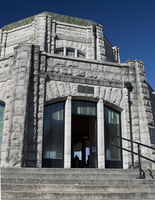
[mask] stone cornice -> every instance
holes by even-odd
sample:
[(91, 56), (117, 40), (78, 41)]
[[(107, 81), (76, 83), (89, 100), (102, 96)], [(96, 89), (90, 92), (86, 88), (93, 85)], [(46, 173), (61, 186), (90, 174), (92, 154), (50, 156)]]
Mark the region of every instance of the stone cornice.
[(127, 63), (121, 63), (123, 64), (118, 63), (103, 61), (96, 60), (92, 60), (84, 58), (84, 59), (76, 57), (62, 56), (63, 55), (52, 54), (44, 52), (41, 52), (41, 55), (50, 57), (51, 58), (55, 58), (65, 60), (69, 60), (73, 61), (82, 62), (93, 64), (105, 65), (113, 67), (126, 68), (130, 67), (129, 66), (129, 64)]

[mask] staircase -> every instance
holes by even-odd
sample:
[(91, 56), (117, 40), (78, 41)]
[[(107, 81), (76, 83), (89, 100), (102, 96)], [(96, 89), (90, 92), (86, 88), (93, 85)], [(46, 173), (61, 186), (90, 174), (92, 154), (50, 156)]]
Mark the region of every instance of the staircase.
[[(146, 179), (138, 179), (139, 174), (138, 170), (107, 169), (92, 169), (88, 168), (83, 169), (75, 168), (70, 169), (36, 168), (1, 168), (1, 199), (4, 200), (60, 200), (73, 200), (77, 199), (82, 200), (94, 199), (111, 200), (133, 200), (137, 199), (142, 200), (146, 199), (155, 200), (155, 179), (153, 179), (146, 173)], [(155, 171), (152, 172), (155, 178)]]

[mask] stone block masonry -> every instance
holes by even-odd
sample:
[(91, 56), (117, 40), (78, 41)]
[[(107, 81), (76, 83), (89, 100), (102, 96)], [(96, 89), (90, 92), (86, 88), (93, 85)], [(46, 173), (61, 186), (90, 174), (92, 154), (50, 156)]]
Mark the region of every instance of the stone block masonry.
[[(120, 63), (119, 49), (111, 45), (104, 35), (102, 26), (88, 20), (76, 19), (68, 17), (63, 18), (57, 14), (42, 13), (19, 23), (8, 26), (0, 30), (0, 104), (5, 104), (5, 113), (4, 117), (1, 162), (1, 167), (42, 167), (42, 159), (44, 127), (44, 107), (49, 105), (64, 101), (64, 154), (63, 156), (65, 168), (71, 168), (71, 145), (72, 101), (77, 100), (91, 102), (95, 103), (97, 112), (96, 116), (97, 150), (97, 168), (105, 168), (105, 160), (107, 155), (105, 149), (105, 124), (104, 107), (107, 107), (118, 113), (120, 117), (121, 136), (130, 139), (132, 130), (134, 140), (152, 146), (149, 131), (155, 128), (155, 109), (154, 92), (148, 84), (147, 81), (143, 62), (139, 60), (129, 60), (125, 63)], [(122, 162), (123, 168), (131, 168), (131, 155), (127, 152), (123, 152), (122, 157)], [(131, 102), (131, 114), (129, 107), (128, 90), (125, 83), (131, 84), (133, 90), (130, 92)], [(142, 148), (141, 152), (146, 156), (153, 158), (153, 152)], [(142, 160), (143, 168), (152, 167), (147, 161)], [(123, 147), (131, 150), (131, 145), (123, 142)], [(135, 166), (138, 166), (138, 160), (136, 156), (134, 158)], [(113, 115), (109, 120), (110, 125), (113, 126)], [(23, 25), (16, 27), (17, 25), (23, 23)], [(129, 112), (131, 115), (131, 123), (130, 121)], [(137, 151), (136, 146), (133, 150)]]

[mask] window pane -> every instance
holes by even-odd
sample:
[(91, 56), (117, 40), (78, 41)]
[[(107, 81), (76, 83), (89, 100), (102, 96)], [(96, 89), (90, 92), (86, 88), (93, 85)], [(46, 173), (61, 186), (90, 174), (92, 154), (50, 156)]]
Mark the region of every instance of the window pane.
[(0, 160), (1, 158), (1, 150), (2, 142), (3, 130), (4, 116), (4, 105), (2, 104), (0, 104)]
[(44, 135), (43, 154), (43, 158), (56, 159), (63, 159), (63, 144), (64, 126), (64, 103), (62, 102), (54, 104), (45, 107), (44, 127)]
[(77, 57), (84, 58), (85, 58), (85, 55), (79, 52), (77, 52)]
[(63, 55), (63, 50), (57, 50), (53, 53), (60, 55)]
[[(113, 146), (112, 143), (112, 139), (115, 135), (119, 136), (121, 135), (120, 124), (120, 114), (114, 110), (105, 106), (104, 108), (104, 112), (105, 130), (105, 146), (106, 160), (115, 161), (121, 161), (121, 151), (120, 149)], [(116, 145), (120, 146), (120, 139), (117, 139), (115, 142)]]
[(83, 115), (96, 116), (96, 103), (84, 101), (72, 101), (72, 113), (74, 114)]
[(72, 50), (66, 50), (66, 55), (69, 56), (74, 57), (75, 56), (75, 52)]

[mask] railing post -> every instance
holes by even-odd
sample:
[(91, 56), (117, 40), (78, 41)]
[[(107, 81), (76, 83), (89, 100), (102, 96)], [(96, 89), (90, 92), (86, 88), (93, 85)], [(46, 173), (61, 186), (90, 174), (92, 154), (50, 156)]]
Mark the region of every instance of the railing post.
[(139, 178), (142, 178), (141, 163), (140, 152), (140, 145), (138, 143), (138, 154), (139, 168)]
[[(138, 153), (139, 167), (139, 178), (141, 179), (145, 179), (145, 172), (142, 170), (141, 165), (141, 154), (140, 149), (140, 145), (138, 142)], [(143, 176), (142, 174), (143, 171)]]

